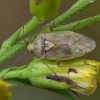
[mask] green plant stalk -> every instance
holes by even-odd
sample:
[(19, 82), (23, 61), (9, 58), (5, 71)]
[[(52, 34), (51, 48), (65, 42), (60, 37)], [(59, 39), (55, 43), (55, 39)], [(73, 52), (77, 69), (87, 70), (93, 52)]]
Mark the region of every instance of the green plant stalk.
[[(61, 61), (61, 67), (58, 67), (56, 63), (56, 61), (53, 61), (45, 60), (45, 63), (53, 70), (51, 70), (43, 63), (41, 59), (36, 59), (30, 63), (26, 68), (26, 66), (11, 68), (11, 70), (8, 69), (3, 69), (5, 70), (0, 71), (0, 77), (1, 77), (5, 80), (14, 80), (19, 79), (19, 82), (24, 84), (29, 83), (29, 85), (38, 87), (43, 88), (56, 89), (61, 90), (65, 90), (67, 89), (72, 90), (78, 93), (81, 93), (85, 95), (89, 95), (93, 93), (96, 88), (97, 81), (100, 81), (99, 76), (100, 66), (100, 62), (95, 61), (91, 60), (81, 59), (76, 59), (65, 61)], [(8, 74), (7, 72), (6, 74), (7, 70), (9, 70)], [(53, 73), (54, 71), (56, 74), (56, 75)]]
[[(76, 31), (85, 27), (92, 24), (99, 23), (100, 23), (100, 15), (98, 15), (96, 16), (90, 17), (85, 19), (76, 21), (72, 23), (70, 23), (66, 25), (62, 25), (58, 27), (54, 28), (54, 31), (64, 31), (65, 30)], [(49, 30), (48, 31), (49, 33)]]
[[(15, 34), (10, 37), (11, 38), (5, 41), (7, 42), (4, 42), (2, 47), (0, 51), (0, 64), (4, 63), (6, 61), (14, 55), (26, 47), (26, 44), (17, 44), (13, 46), (12, 45), (17, 42), (15, 41), (18, 40), (22, 37), (20, 36), (23, 36), (22, 27), (20, 31), (20, 35), (18, 35), (19, 31), (19, 29), (16, 33), (15, 31)], [(64, 22), (68, 20), (72, 17), (74, 16), (81, 11), (93, 3), (88, 2), (90, 1), (88, 0), (78, 0), (77, 3), (76, 3), (67, 11), (63, 14), (52, 21), (46, 25), (34, 32), (34, 33), (36, 36), (41, 33), (41, 31), (45, 30), (46, 29), (51, 25), (52, 25), (53, 22), (55, 25), (64, 23)], [(31, 25), (33, 24), (28, 24), (28, 28), (26, 23), (24, 30), (27, 30), (23, 33), (27, 34), (26, 33), (33, 29), (33, 28)], [(31, 22), (29, 23), (34, 22), (33, 19), (30, 21), (28, 22)], [(36, 27), (37, 25), (40, 24), (40, 23), (37, 24), (36, 25), (32, 25)], [(28, 38), (31, 36), (27, 37)], [(34, 41), (34, 36), (33, 39)], [(96, 1), (98, 0), (94, 0)]]
[[(98, 23), (100, 22), (100, 15), (99, 15), (92, 17), (77, 21), (76, 22), (70, 23), (66, 25), (62, 25), (58, 27), (54, 28), (54, 31), (61, 31), (68, 30), (75, 31), (80, 29), (91, 24)], [(2, 55), (0, 58), (3, 59), (1, 61), (5, 62), (5, 61), (14, 55), (18, 52), (20, 51), (28, 45), (26, 44), (18, 44), (14, 45), (11, 49), (6, 52), (5, 56)], [(45, 33), (48, 32), (49, 32), (51, 31), (47, 29), (46, 31), (45, 29)], [(37, 36), (39, 33), (38, 31)], [(35, 37), (32, 38), (33, 40), (34, 38)], [(1, 62), (0, 62), (1, 64), (3, 63)], [(32, 33), (31, 36), (32, 37)], [(22, 40), (21, 42), (23, 42)], [(27, 38), (26, 39), (27, 41)]]
[(45, 21), (41, 19), (40, 21), (37, 17), (34, 16), (33, 18), (24, 25), (24, 29), (23, 30), (23, 26), (16, 31), (11, 37), (4, 41), (0, 50), (0, 54), (1, 54), (5, 51), (9, 50), (15, 43), (16, 45), (16, 41), (17, 43), (19, 39), (27, 33), (33, 29), (40, 24), (44, 22)]

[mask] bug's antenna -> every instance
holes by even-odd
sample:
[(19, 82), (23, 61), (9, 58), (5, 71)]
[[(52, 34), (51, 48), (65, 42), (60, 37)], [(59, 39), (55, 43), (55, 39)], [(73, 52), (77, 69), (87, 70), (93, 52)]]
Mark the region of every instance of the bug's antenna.
[(24, 5), (24, 9), (23, 20), (23, 36), (24, 34), (24, 30), (25, 18), (25, 3)]
[(2, 77), (3, 79), (4, 75), (6, 75), (16, 63), (21, 57), (27, 53), (29, 52), (27, 51), (25, 51), (21, 56), (16, 59), (18, 60), (15, 60), (15, 61), (12, 65), (5, 73)]
[[(24, 5), (24, 9), (23, 20), (23, 27), (22, 25), (23, 29), (23, 34), (24, 36), (24, 32), (25, 22), (25, 10), (26, 12), (25, 7), (25, 3)], [(27, 44), (29, 44), (29, 41), (26, 41), (24, 38), (24, 42)]]
[[(6, 71), (2, 77), (3, 78), (11, 69), (18, 61), (19, 59), (27, 53), (30, 51), (25, 51), (21, 56), (16, 59), (10, 68)], [(23, 24), (22, 28), (23, 34), (24, 36), (24, 30), (25, 18), (25, 3), (24, 5), (24, 9), (23, 20)], [(30, 43), (28, 42), (25, 40), (24, 40), (26, 44)]]
[(49, 69), (56, 77), (58, 80), (58, 77), (56, 73), (52, 70), (53, 69), (49, 67), (48, 64), (46, 64), (42, 59), (42, 61)]

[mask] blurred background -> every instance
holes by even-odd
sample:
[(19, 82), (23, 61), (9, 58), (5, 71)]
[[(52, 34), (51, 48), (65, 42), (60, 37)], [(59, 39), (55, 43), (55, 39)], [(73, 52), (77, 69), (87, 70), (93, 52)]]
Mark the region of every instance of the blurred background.
[[(29, 0), (0, 0), (0, 45), (1, 45), (3, 41), (10, 37), (17, 29), (21, 27), (23, 23), (23, 18), (24, 10), (25, 8), (25, 23), (32, 18), (32, 17), (29, 11)], [(29, 87), (21, 84), (18, 84), (18, 86), (14, 87), (11, 88), (12, 94), (13, 92), (12, 99), (13, 100), (49, 100), (67, 100), (66, 97), (64, 97), (55, 93), (42, 89)], [(100, 47), (100, 23), (98, 24), (96, 24), (88, 26), (78, 31), (78, 32), (83, 34), (92, 38), (96, 41), (97, 45), (96, 49), (92, 52), (88, 54), (87, 54), (82, 58), (86, 58), (95, 60), (100, 61), (100, 55), (99, 57)], [(67, 23), (78, 20), (86, 18), (100, 14), (100, 1), (98, 0), (97, 2), (90, 6), (80, 13), (78, 14), (70, 20)], [(61, 14), (71, 7), (77, 0), (62, 0), (61, 5), (58, 12), (57, 16)], [(77, 99), (78, 100), (95, 100), (100, 100), (100, 94), (99, 96), (100, 90), (100, 84), (98, 84), (98, 86), (97, 90), (93, 94), (89, 96), (83, 96), (82, 94), (80, 98), (77, 97), (73, 94)], [(3, 68), (10, 67), (12, 64), (24, 51), (22, 51), (11, 59), (6, 62), (5, 64), (1, 65), (0, 64), (0, 68)], [(15, 65), (19, 66), (28, 63), (32, 57), (32, 55), (31, 54), (27, 54)]]

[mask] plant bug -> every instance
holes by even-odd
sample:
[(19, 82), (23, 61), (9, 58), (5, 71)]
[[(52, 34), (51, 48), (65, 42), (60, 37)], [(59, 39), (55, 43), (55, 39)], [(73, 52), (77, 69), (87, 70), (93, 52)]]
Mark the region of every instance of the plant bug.
[(53, 32), (45, 34), (40, 34), (34, 41), (33, 43), (32, 41), (28, 44), (27, 48), (30, 53), (35, 53), (38, 57), (42, 59), (55, 60), (67, 60), (71, 59), (85, 55), (85, 54), (90, 52), (95, 49), (96, 45), (95, 41), (92, 39), (81, 34), (75, 32), (69, 31), (60, 31), (56, 32)]

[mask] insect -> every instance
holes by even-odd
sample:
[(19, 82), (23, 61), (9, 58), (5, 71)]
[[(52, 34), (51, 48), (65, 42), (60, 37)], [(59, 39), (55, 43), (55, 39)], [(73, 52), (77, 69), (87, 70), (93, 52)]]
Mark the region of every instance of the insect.
[(95, 49), (96, 45), (96, 42), (92, 39), (81, 34), (75, 32), (69, 31), (60, 31), (58, 32), (53, 32), (45, 34), (40, 34), (34, 41), (33, 43), (32, 41), (28, 44), (27, 48), (30, 53), (35, 53), (38, 57), (42, 59), (55, 60), (67, 60), (82, 56), (89, 52), (90, 52)]

